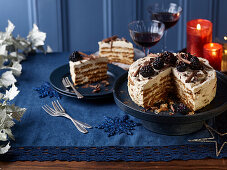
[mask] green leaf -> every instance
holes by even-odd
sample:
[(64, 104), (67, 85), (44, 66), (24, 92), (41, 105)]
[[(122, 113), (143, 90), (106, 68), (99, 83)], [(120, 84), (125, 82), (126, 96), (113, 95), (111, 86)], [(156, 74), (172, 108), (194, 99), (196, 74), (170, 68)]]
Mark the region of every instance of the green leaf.
[(18, 120), (16, 121), (20, 121), (21, 117), (22, 117), (26, 110), (26, 108), (21, 108), (17, 106), (16, 107), (13, 103), (12, 105), (7, 105), (6, 108), (6, 113), (11, 114), (12, 118)]

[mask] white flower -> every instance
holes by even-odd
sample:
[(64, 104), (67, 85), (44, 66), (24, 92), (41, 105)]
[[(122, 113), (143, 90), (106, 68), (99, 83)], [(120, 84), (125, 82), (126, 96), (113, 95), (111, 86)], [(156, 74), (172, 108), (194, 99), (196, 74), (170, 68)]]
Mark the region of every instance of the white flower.
[(7, 90), (6, 89), (6, 93), (4, 97), (5, 100), (12, 100), (13, 99), (18, 95), (19, 91), (17, 87), (13, 84), (9, 91)]
[(6, 40), (10, 40), (12, 37), (12, 33), (15, 27), (13, 23), (9, 20), (8, 21), (8, 27), (6, 27), (5, 31), (7, 32), (0, 32), (0, 44), (1, 44)]
[(2, 147), (0, 147), (0, 154), (3, 154), (7, 152), (10, 148), (9, 142), (6, 146)]
[(13, 84), (17, 81), (13, 75), (12, 71), (6, 71), (6, 72), (2, 74), (0, 81), (0, 87), (4, 86), (7, 87)]
[(39, 31), (39, 30), (36, 24), (33, 24), (33, 28), (32, 31), (30, 31), (28, 36), (27, 37), (32, 43), (35, 47), (42, 46), (44, 45), (44, 42), (46, 38), (46, 33)]
[(7, 56), (7, 52), (8, 53), (6, 49), (6, 45), (7, 46), (5, 43), (4, 45), (0, 45), (0, 56), (3, 55), (3, 56)]

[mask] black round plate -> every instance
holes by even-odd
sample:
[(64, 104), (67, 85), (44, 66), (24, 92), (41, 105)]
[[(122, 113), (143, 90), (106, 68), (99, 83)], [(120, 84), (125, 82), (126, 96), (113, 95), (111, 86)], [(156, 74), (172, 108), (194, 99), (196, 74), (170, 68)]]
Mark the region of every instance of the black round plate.
[[(92, 93), (92, 90), (95, 89), (90, 87), (86, 88), (83, 88), (84, 85), (79, 85), (75, 86), (80, 93), (84, 96), (84, 99), (94, 99), (107, 97), (112, 95), (113, 90), (113, 86), (115, 81), (119, 76), (125, 72), (126, 71), (117, 66), (110, 64), (108, 64), (108, 70), (107, 75), (108, 73), (108, 79), (109, 85), (105, 87), (102, 84), (101, 87), (100, 86), (101, 90), (99, 93)], [(54, 70), (50, 75), (50, 82), (54, 89), (58, 91), (60, 93), (67, 96), (72, 97), (77, 97), (76, 94), (71, 91), (67, 91), (63, 85), (62, 82), (62, 78), (65, 77), (69, 77), (70, 81), (71, 79), (71, 78), (69, 70), (69, 65), (67, 64), (64, 65), (59, 67)], [(92, 85), (95, 85), (101, 82), (94, 82), (96, 83), (92, 83)]]
[(181, 135), (193, 132), (201, 128), (204, 120), (210, 119), (218, 115), (227, 110), (227, 77), (221, 73), (217, 72), (218, 81), (217, 82), (217, 91), (216, 96), (212, 102), (208, 105), (202, 109), (198, 110), (194, 115), (184, 115), (178, 114), (170, 115), (166, 112), (160, 114), (156, 114), (150, 110), (146, 111), (141, 107), (135, 104), (131, 99), (128, 93), (127, 82), (127, 73), (126, 73), (119, 77), (115, 83), (113, 92), (115, 101), (118, 106), (124, 111), (142, 120), (145, 127), (152, 131), (163, 134), (172, 135)]

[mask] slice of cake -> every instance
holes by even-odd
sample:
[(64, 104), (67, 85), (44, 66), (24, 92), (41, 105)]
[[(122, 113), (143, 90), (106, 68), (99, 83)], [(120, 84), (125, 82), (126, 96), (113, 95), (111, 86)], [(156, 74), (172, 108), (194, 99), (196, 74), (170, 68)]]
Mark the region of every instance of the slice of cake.
[(175, 92), (181, 101), (189, 108), (194, 111), (198, 110), (204, 107), (210, 103), (214, 98), (216, 94), (217, 79), (215, 70), (210, 66), (207, 60), (202, 58), (198, 58), (189, 54), (181, 53), (173, 53), (166, 52), (159, 54), (152, 54), (144, 58), (139, 59), (130, 66), (128, 76), (128, 91), (131, 98), (136, 104), (145, 108), (151, 108), (154, 104), (167, 99), (168, 92)]
[(102, 57), (107, 57), (109, 60), (109, 62), (117, 62), (127, 64), (132, 64), (134, 60), (134, 52), (133, 45), (130, 41), (129, 43), (125, 38), (118, 38), (117, 36), (113, 36), (113, 37), (108, 38), (98, 42), (99, 46), (99, 55)]
[(74, 85), (78, 85), (82, 84), (95, 82), (101, 80), (103, 80), (107, 78), (107, 72), (108, 68), (107, 66), (108, 60), (106, 57), (102, 57), (93, 55), (88, 55), (84, 53), (76, 51), (71, 54), (69, 63), (70, 69), (71, 78), (74, 84)]

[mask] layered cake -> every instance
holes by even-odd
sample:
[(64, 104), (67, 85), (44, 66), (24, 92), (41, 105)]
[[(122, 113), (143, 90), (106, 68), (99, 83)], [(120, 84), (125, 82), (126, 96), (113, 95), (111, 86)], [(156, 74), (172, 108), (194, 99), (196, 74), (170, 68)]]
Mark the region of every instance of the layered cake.
[(127, 64), (132, 64), (134, 60), (134, 52), (133, 45), (130, 41), (129, 43), (125, 38), (119, 38), (116, 36), (112, 36), (114, 37), (110, 37), (99, 42), (98, 41), (99, 47), (99, 55), (102, 57), (107, 57), (109, 60), (109, 62), (117, 62)]
[(209, 104), (214, 98), (216, 94), (217, 80), (216, 74), (215, 70), (211, 67), (206, 59), (196, 57), (188, 53), (175, 53), (165, 52), (158, 54), (151, 54), (144, 58), (139, 59), (130, 66), (128, 74), (128, 91), (131, 98), (136, 104), (145, 108), (150, 108), (156, 103), (166, 100), (166, 98), (169, 92), (174, 92), (179, 98), (187, 107), (193, 111), (199, 110)]
[(71, 78), (74, 84), (74, 85), (78, 85), (88, 83), (90, 83), (105, 79), (107, 78), (107, 72), (108, 68), (107, 66), (108, 60), (106, 57), (102, 57), (93, 55), (88, 55), (84, 53), (76, 51), (72, 53), (69, 59), (70, 60), (69, 62)]

